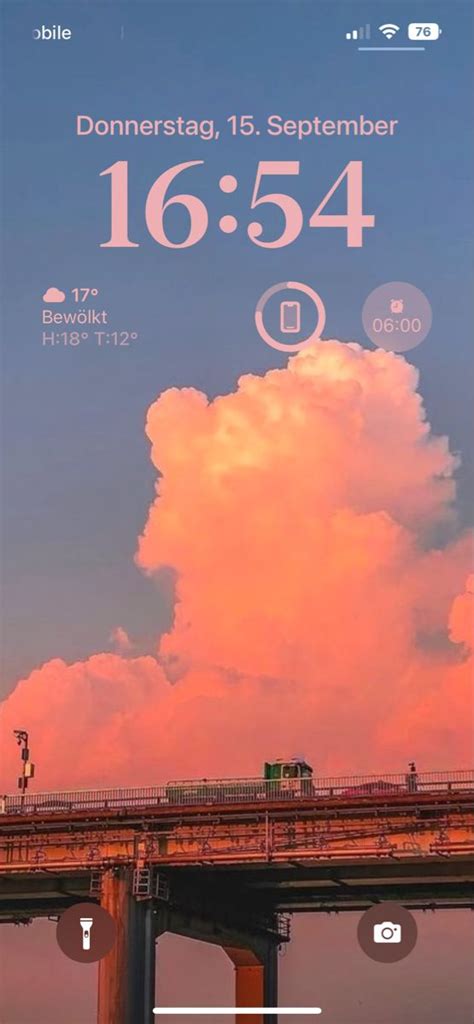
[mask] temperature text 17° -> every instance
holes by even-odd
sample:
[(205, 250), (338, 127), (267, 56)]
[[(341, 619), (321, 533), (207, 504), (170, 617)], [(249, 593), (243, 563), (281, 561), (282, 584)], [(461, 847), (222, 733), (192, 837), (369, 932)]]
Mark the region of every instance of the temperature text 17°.
[(71, 293), (76, 303), (85, 303), (89, 297), (97, 297), (99, 292), (97, 288), (81, 287), (78, 287), (71, 289)]

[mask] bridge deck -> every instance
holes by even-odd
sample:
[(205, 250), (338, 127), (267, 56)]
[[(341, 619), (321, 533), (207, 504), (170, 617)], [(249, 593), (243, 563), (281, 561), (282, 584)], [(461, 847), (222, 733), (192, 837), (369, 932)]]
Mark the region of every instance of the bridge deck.
[(159, 900), (160, 880), (182, 894), (209, 884), (217, 905), (232, 892), (239, 902), (261, 908), (267, 915), (276, 911), (357, 910), (379, 899), (394, 899), (412, 906), (474, 906), (474, 791), (445, 791), (367, 795), (228, 803), (203, 803), (179, 807), (163, 805), (48, 810), (0, 815), (0, 920), (19, 920), (53, 913), (79, 899), (94, 895), (94, 879), (114, 867), (129, 866), (139, 880), (147, 877), (149, 888), (141, 894)]
[(17, 796), (5, 798), (0, 820), (0, 921), (18, 921), (56, 913), (80, 899), (100, 899), (100, 881), (111, 869), (131, 870), (138, 899), (149, 898), (160, 907), (164, 892), (171, 892), (175, 908), (195, 906), (201, 892), (214, 909), (231, 904), (233, 917), (237, 919), (240, 906), (268, 922), (276, 912), (359, 910), (380, 899), (400, 901), (411, 907), (474, 907), (474, 772), (453, 772), (411, 776), (367, 776), (357, 779), (311, 781), (312, 793), (304, 795), (261, 780), (200, 784), (188, 790), (175, 783), (157, 788), (28, 795), (24, 802)]

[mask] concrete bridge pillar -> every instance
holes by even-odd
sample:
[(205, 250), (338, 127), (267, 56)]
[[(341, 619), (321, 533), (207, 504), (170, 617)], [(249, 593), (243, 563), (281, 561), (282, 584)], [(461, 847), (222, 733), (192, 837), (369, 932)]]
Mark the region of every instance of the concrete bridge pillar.
[[(257, 952), (249, 948), (223, 947), (226, 953), (233, 963), (235, 970), (235, 1003), (236, 1007), (257, 1006), (278, 1006), (278, 947), (273, 941), (269, 940), (261, 944)], [(245, 1024), (277, 1024), (277, 1016), (264, 1016), (260, 1014), (245, 1016)], [(241, 1018), (236, 1015), (236, 1024), (241, 1024)]]
[(106, 872), (103, 877), (101, 904), (115, 919), (117, 926), (117, 937), (111, 952), (99, 962), (99, 972), (97, 1024), (150, 1024), (153, 1020), (152, 1012), (155, 1002), (155, 930), (152, 901), (137, 901), (132, 894), (132, 870), (119, 868)]

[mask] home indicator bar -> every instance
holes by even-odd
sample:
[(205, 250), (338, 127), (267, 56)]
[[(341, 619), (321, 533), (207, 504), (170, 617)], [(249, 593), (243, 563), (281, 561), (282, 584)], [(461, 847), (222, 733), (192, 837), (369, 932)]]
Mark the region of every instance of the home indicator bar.
[(316, 1007), (216, 1007), (160, 1007), (154, 1008), (153, 1013), (157, 1015), (252, 1015), (303, 1015), (310, 1016), (322, 1014), (321, 1008)]

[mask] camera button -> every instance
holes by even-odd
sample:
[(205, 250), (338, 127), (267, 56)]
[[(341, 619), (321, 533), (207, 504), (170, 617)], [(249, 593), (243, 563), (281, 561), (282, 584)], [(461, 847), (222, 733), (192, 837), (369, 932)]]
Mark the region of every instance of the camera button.
[(373, 906), (363, 914), (358, 923), (357, 934), (359, 944), (364, 953), (372, 959), (380, 963), (391, 963), (400, 961), (409, 955), (415, 947), (417, 939), (417, 926), (414, 916), (407, 910), (398, 904), (390, 902), (385, 902)]

